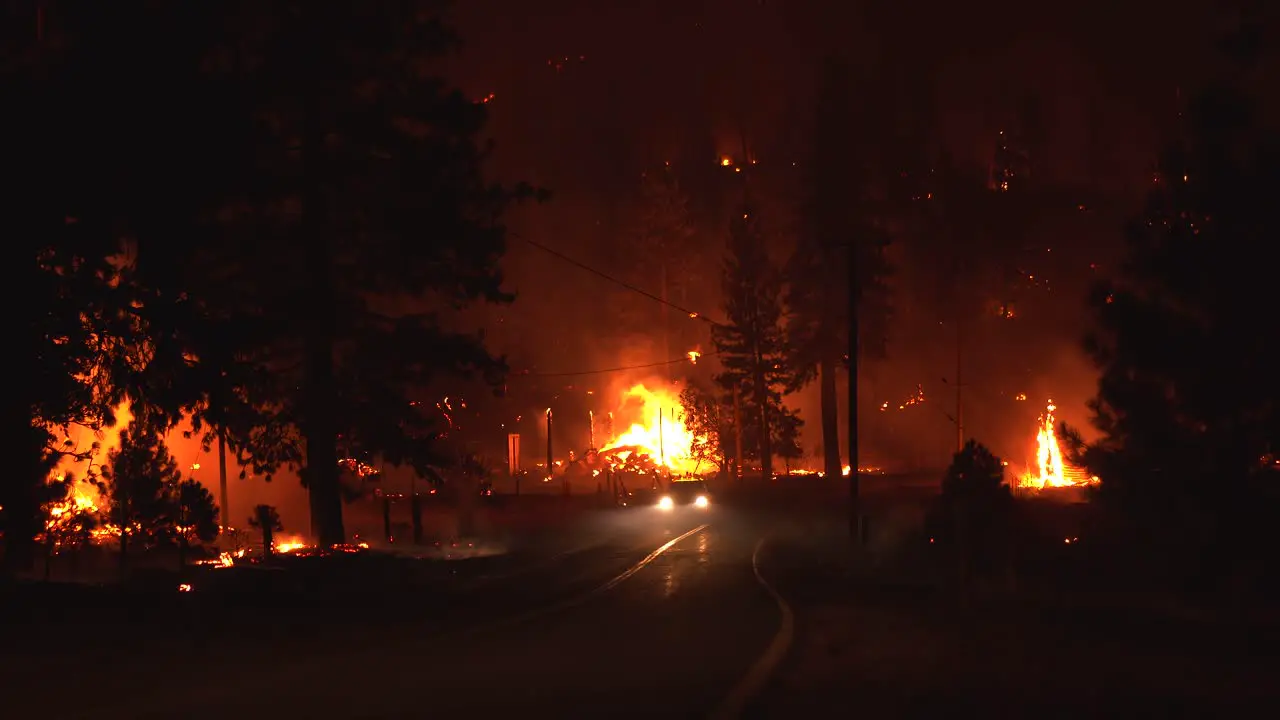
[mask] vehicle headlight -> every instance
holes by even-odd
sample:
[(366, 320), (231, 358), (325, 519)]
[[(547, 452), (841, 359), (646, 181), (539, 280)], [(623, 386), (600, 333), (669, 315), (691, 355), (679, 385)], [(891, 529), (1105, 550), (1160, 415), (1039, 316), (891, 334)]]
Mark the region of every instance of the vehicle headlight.
[(700, 495), (695, 498), (694, 505), (703, 509), (709, 505), (709, 501), (707, 497), (702, 495)]
[(660, 497), (658, 504), (658, 508), (666, 510), (674, 508), (674, 503), (671, 497), (667, 496)]

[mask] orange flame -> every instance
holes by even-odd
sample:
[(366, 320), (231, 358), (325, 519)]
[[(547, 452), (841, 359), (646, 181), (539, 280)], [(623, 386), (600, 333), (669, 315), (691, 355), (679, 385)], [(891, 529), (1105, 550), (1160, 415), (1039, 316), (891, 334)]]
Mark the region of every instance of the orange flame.
[(637, 455), (646, 456), (653, 464), (678, 474), (690, 474), (696, 471), (698, 464), (692, 457), (694, 436), (685, 424), (678, 392), (669, 388), (650, 388), (642, 383), (633, 386), (624, 393), (622, 406), (615, 415), (631, 419), (632, 424), (625, 430), (609, 440), (599, 451), (603, 454), (608, 454), (624, 462)]
[(1017, 482), (1019, 488), (1039, 491), (1048, 488), (1077, 487), (1095, 484), (1100, 480), (1095, 476), (1089, 477), (1084, 471), (1069, 464), (1065, 461), (1056, 433), (1054, 413), (1058, 407), (1049, 399), (1045, 412), (1039, 418), (1036, 437), (1037, 452), (1035, 465), (1028, 468)]

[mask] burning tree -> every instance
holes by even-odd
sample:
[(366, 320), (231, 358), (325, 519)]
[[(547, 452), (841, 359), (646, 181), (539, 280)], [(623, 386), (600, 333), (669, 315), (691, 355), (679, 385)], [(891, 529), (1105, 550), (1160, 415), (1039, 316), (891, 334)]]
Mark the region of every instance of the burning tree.
[(722, 279), (728, 323), (713, 328), (713, 339), (724, 370), (716, 376), (716, 381), (728, 394), (740, 393), (744, 456), (760, 460), (764, 479), (772, 479), (772, 461), (775, 449), (786, 438), (775, 437), (782, 418), (795, 415), (782, 404), (782, 391), (791, 381), (782, 322), (782, 274), (768, 256), (762, 231), (750, 204), (744, 204), (739, 215), (730, 222), (729, 246)]
[(1101, 372), (1091, 420), (1102, 436), (1094, 443), (1073, 442), (1080, 461), (1101, 478), (1099, 499), (1117, 511), (1126, 543), (1181, 569), (1193, 565), (1207, 572), (1225, 572), (1224, 558), (1248, 558), (1275, 548), (1265, 515), (1273, 512), (1280, 432), (1276, 364), (1280, 359), (1280, 341), (1249, 310), (1274, 306), (1271, 247), (1280, 230), (1272, 196), (1280, 184), (1280, 137), (1263, 125), (1237, 77), (1206, 90), (1189, 109), (1185, 137), (1163, 154), (1144, 214), (1127, 231), (1128, 257), (1117, 276), (1097, 286), (1090, 299), (1097, 327), (1085, 344)]

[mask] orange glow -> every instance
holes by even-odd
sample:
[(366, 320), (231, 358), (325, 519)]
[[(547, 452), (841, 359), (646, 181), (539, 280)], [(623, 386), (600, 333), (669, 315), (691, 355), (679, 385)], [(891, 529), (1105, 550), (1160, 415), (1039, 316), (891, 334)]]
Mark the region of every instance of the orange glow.
[(1056, 434), (1054, 413), (1058, 407), (1049, 399), (1045, 413), (1041, 415), (1038, 424), (1036, 438), (1036, 460), (1017, 481), (1018, 488), (1036, 491), (1047, 488), (1078, 487), (1096, 484), (1099, 480), (1096, 476), (1090, 477), (1082, 470), (1068, 464), (1065, 460)]
[(309, 546), (301, 536), (285, 536), (280, 539), (274, 539), (273, 544), (273, 552), (281, 554), (286, 554), (291, 553), (308, 548)]
[(687, 352), (687, 356), (691, 363), (696, 365), (701, 353), (695, 350)]
[(720, 160), (720, 165), (723, 167), (730, 167), (733, 163), (732, 159), (728, 156), (722, 156)]
[(621, 464), (662, 467), (675, 474), (693, 474), (698, 468), (698, 463), (691, 458), (694, 436), (685, 425), (678, 390), (672, 388), (656, 387), (652, 389), (644, 384), (636, 384), (623, 394), (623, 404), (615, 414), (621, 423), (631, 422), (630, 426), (607, 442), (600, 450), (601, 454), (607, 456), (615, 467)]

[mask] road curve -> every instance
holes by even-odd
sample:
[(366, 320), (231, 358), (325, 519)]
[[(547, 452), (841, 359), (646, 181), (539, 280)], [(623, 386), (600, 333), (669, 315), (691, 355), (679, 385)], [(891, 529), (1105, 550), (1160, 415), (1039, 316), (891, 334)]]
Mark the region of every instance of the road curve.
[(637, 545), (593, 558), (573, 573), (573, 590), (554, 602), (525, 603), (521, 588), (495, 588), (493, 592), (511, 592), (507, 605), (518, 610), (439, 633), (425, 632), (420, 623), (407, 621), (398, 630), (374, 632), (363, 647), (349, 646), (319, 662), (310, 658), (282, 658), (269, 673), (226, 667), (199, 667), (198, 676), (219, 679), (158, 692), (152, 687), (118, 688), (98, 695), (92, 713), (47, 714), (43, 716), (111, 718), (307, 718), (498, 717), (500, 713), (552, 717), (640, 717), (705, 718), (719, 707), (776, 640), (780, 624), (779, 604), (760, 583), (752, 560), (761, 534), (753, 523), (721, 507), (711, 514), (652, 514), (642, 521), (640, 537), (647, 537), (649, 553), (636, 558)]

